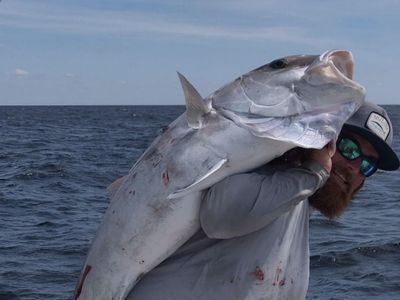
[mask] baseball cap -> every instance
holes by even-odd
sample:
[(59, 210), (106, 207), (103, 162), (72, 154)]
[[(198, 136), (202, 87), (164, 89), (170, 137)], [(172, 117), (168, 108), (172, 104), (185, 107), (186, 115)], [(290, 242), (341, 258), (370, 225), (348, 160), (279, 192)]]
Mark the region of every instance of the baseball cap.
[(397, 155), (391, 147), (393, 138), (393, 127), (385, 109), (370, 102), (366, 101), (346, 123), (344, 124), (343, 129), (347, 129), (360, 135), (367, 139), (372, 145), (378, 153), (379, 156), (377, 164), (378, 169), (387, 170), (395, 170), (399, 168), (399, 159)]

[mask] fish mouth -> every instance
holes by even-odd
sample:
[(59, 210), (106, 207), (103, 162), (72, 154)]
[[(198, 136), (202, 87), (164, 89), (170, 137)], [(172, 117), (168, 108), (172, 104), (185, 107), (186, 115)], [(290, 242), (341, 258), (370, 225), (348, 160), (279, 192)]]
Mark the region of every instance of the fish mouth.
[(306, 69), (305, 74), (308, 76), (307, 81), (312, 84), (331, 83), (355, 87), (362, 89), (364, 88), (352, 80), (353, 76), (354, 61), (353, 56), (351, 52), (346, 50), (330, 50), (322, 54)]
[(330, 63), (333, 64), (335, 72), (339, 76), (344, 76), (349, 79), (352, 79), (353, 77), (354, 60), (351, 52), (350, 52), (346, 50), (331, 50), (333, 51), (328, 51), (324, 53), (320, 56), (320, 60), (328, 64)]

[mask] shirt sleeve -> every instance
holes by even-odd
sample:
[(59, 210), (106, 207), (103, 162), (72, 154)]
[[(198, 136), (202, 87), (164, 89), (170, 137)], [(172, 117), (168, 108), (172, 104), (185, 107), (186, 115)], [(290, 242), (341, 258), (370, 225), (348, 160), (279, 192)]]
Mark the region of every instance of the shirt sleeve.
[(254, 173), (246, 173), (234, 175), (226, 178), (214, 185), (208, 190), (203, 199), (200, 210), (200, 221), (202, 228), (208, 237), (222, 239), (232, 238), (248, 234), (262, 228), (303, 200), (306, 199), (324, 184), (329, 176), (329, 173), (318, 163), (314, 161), (307, 161), (300, 166), (285, 169), (277, 170), (266, 175)]

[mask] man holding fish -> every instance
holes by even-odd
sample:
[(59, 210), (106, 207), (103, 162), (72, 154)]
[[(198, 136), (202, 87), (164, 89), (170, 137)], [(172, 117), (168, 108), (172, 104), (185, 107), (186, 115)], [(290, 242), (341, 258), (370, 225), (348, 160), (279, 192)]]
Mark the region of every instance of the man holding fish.
[(111, 202), (90, 249), (77, 286), (74, 300), (166, 299), (304, 299), (307, 290), (309, 273), (308, 222), (312, 206), (330, 218), (338, 216), (367, 177), (372, 175), (377, 169), (393, 170), (398, 168), (399, 160), (391, 148), (392, 127), (385, 111), (365, 101), (365, 89), (353, 80), (353, 57), (347, 50), (332, 50), (319, 55), (298, 55), (275, 60), (240, 77), (203, 99), (191, 84), (179, 73), (185, 97), (187, 110), (166, 129), (149, 147), (126, 176), (113, 183), (109, 189)]

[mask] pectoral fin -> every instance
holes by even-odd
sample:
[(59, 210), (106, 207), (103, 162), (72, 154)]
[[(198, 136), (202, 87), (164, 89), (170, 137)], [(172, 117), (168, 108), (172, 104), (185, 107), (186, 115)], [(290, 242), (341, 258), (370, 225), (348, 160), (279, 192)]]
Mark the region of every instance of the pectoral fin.
[(228, 159), (225, 158), (221, 160), (215, 165), (205, 174), (199, 178), (194, 181), (193, 183), (186, 187), (176, 191), (168, 196), (168, 200), (169, 199), (179, 198), (185, 196), (193, 191), (193, 190), (198, 189), (199, 186), (213, 174), (217, 172), (220, 169), (227, 163)]

